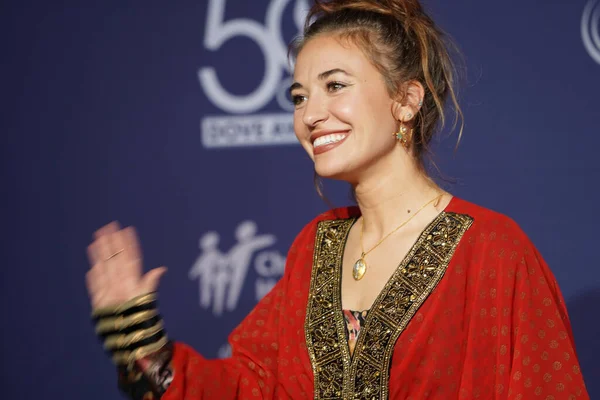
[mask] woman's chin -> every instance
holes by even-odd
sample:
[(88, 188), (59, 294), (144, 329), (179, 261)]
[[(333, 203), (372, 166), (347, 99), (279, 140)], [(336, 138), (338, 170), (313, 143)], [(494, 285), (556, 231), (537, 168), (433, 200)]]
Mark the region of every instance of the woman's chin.
[(329, 163), (315, 161), (315, 170), (318, 175), (323, 178), (329, 179), (340, 180), (347, 180), (348, 173), (346, 168), (338, 163), (334, 163), (328, 162)]

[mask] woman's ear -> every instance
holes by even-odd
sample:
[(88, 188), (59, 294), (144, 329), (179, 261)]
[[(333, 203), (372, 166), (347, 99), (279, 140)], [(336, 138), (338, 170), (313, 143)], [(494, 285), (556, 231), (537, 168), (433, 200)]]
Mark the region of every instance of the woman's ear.
[(418, 113), (422, 105), (425, 92), (423, 85), (419, 82), (415, 80), (405, 83), (393, 105), (392, 110), (394, 118), (399, 121), (408, 122), (414, 118)]

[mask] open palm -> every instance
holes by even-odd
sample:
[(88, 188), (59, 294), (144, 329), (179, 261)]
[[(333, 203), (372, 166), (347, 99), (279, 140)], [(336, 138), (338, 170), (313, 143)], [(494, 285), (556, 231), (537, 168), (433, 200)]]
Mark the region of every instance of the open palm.
[(121, 229), (118, 222), (112, 222), (97, 230), (94, 234), (94, 240), (88, 247), (87, 252), (91, 267), (86, 276), (87, 287), (93, 309), (118, 305), (140, 295), (151, 292), (156, 291), (160, 278), (166, 271), (165, 267), (156, 268), (143, 275), (142, 255), (137, 235), (133, 226)]

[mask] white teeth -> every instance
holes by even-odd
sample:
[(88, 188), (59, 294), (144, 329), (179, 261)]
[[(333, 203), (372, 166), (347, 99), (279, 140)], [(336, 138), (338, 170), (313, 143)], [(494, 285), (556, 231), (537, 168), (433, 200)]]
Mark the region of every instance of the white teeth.
[(346, 135), (340, 134), (332, 134), (330, 135), (322, 136), (316, 139), (313, 143), (313, 147), (315, 148), (320, 146), (338, 142), (342, 140), (346, 137)]

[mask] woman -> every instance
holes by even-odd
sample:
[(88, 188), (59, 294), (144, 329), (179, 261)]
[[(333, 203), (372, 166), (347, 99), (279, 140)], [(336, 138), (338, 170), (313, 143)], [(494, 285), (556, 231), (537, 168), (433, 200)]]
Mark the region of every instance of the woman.
[(169, 341), (156, 308), (155, 293), (163, 267), (141, 275), (141, 256), (133, 229), (110, 224), (98, 231), (89, 251), (92, 267), (88, 275), (88, 287), (98, 331), (119, 369), (119, 386), (134, 399), (231, 399), (235, 398), (396, 399), (565, 399), (588, 398), (577, 361), (566, 309), (555, 280), (537, 250), (511, 219), (450, 195), (435, 185), (425, 172), (423, 156), (438, 124), (444, 121), (444, 104), (449, 99), (459, 111), (454, 94), (452, 64), (441, 33), (415, 0), (318, 1), (311, 11), (302, 40), (296, 44), (297, 58), (291, 94), (295, 104), (294, 123), (297, 138), (313, 160), (318, 175), (351, 183), (359, 207), (337, 209), (317, 217), (300, 232), (289, 251), (285, 273), (275, 287), (231, 334), (232, 357), (224, 360), (207, 360), (186, 345)]

